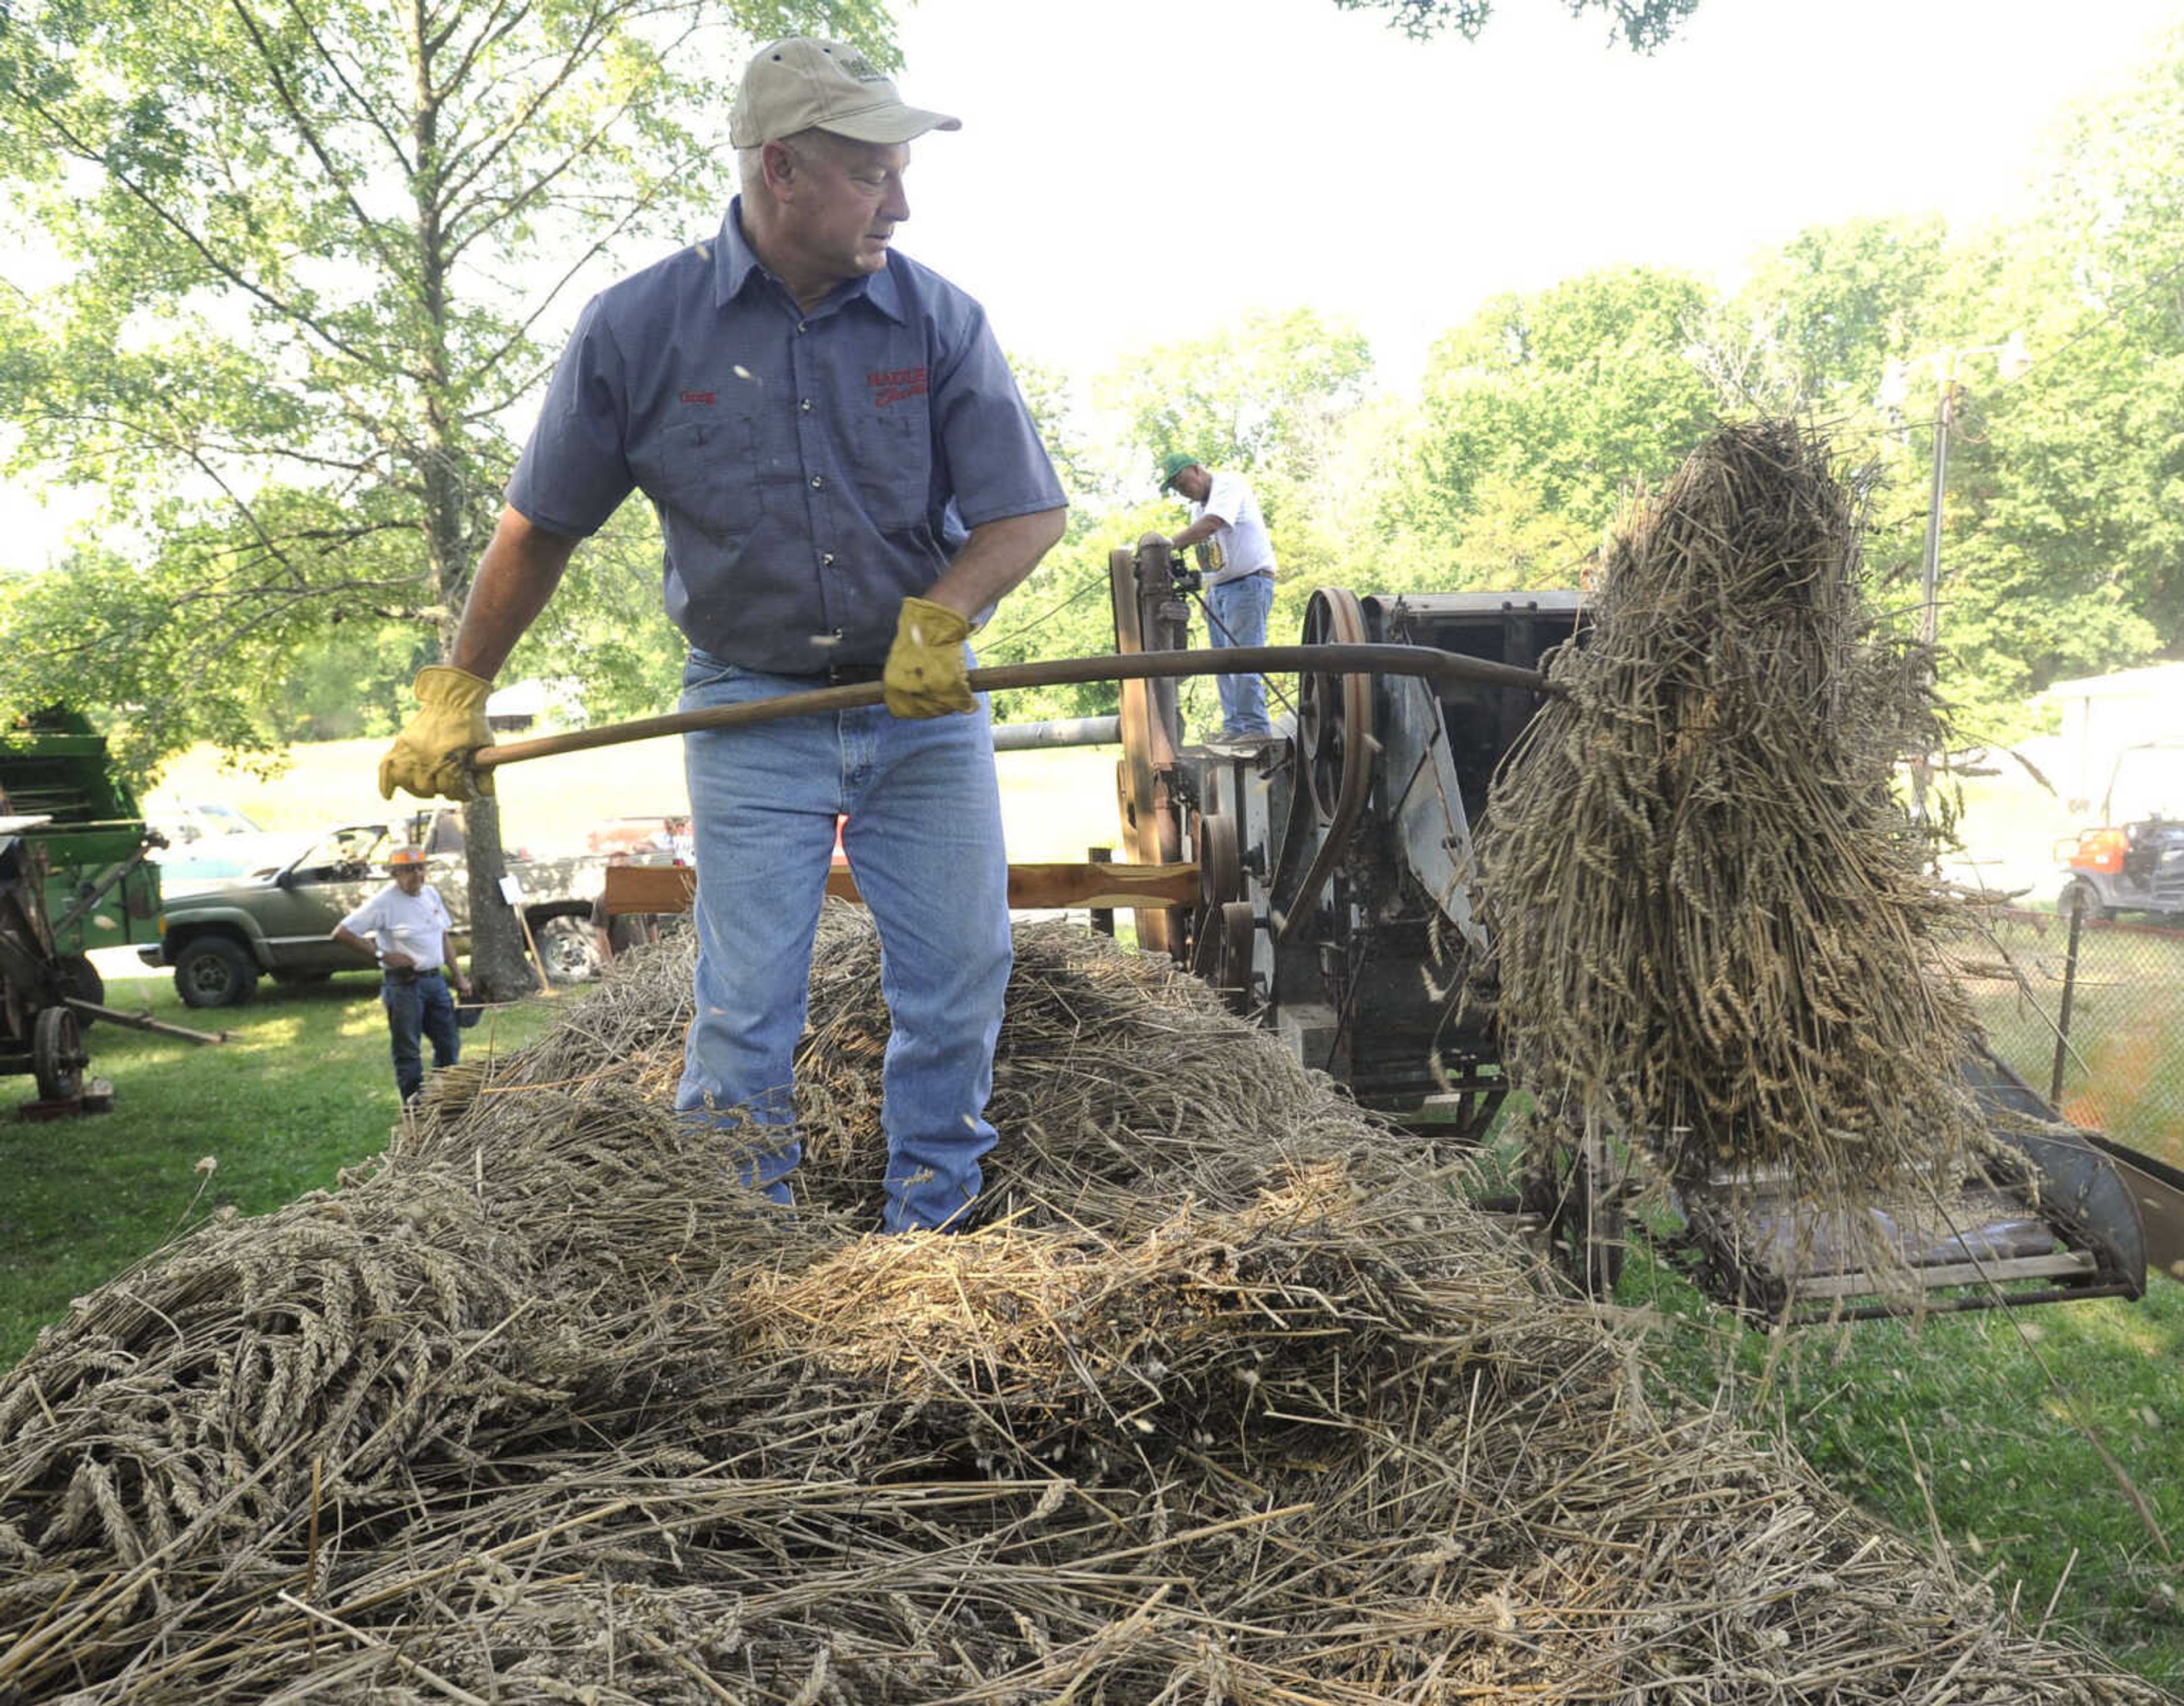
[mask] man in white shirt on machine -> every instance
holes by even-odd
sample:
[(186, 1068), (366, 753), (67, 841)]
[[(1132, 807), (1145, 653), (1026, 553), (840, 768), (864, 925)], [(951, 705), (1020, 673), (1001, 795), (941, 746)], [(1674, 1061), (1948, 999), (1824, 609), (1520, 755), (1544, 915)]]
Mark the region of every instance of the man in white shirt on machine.
[[(1264, 646), (1274, 583), (1275, 560), (1263, 518), (1247, 483), (1238, 474), (1209, 471), (1192, 454), (1175, 451), (1162, 460), (1161, 490), (1174, 489), (1192, 503), (1191, 520), (1169, 543), (1176, 553), (1202, 545), (1200, 555), (1209, 617), (1210, 643), (1215, 648)], [(1250, 742), (1271, 737), (1262, 678), (1256, 672), (1216, 677), (1223, 722), (1217, 740)]]

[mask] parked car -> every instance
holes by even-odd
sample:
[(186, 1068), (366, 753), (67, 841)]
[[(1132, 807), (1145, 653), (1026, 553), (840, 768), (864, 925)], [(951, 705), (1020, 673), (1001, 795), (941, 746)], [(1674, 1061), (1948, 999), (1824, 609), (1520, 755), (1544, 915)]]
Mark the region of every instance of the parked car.
[[(331, 828), (277, 866), (242, 877), (188, 888), (167, 896), (164, 934), (159, 943), (138, 950), (147, 966), (173, 968), (181, 1000), (198, 1009), (237, 1004), (250, 998), (260, 974), (285, 984), (320, 981), (340, 971), (368, 969), (374, 961), (332, 939), (333, 925), (391, 879), (387, 857), (394, 847), (417, 839), (427, 847), (427, 879), (437, 888), (454, 919), (459, 952), (468, 944), (468, 897), (457, 813), (445, 810), (408, 818), (370, 819)], [(510, 857), (507, 873), (518, 884), (523, 915), (549, 977), (559, 984), (595, 976), (602, 962), (601, 934), (595, 923), (607, 860), (591, 856), (554, 860)]]
[(147, 806), (148, 821), (164, 839), (166, 846), (153, 854), (167, 885), (234, 878), (287, 862), (299, 850), (300, 835), (266, 831), (238, 808), (219, 801), (161, 800)]

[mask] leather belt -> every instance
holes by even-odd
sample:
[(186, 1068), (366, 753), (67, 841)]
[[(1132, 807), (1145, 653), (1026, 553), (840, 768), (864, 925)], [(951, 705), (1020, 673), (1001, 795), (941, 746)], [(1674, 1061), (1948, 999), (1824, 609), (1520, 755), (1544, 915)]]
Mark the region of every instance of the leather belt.
[(443, 977), (443, 968), (437, 967), (424, 971), (415, 967), (383, 967), (383, 974), (386, 981), (405, 986), (414, 984), (422, 978)]

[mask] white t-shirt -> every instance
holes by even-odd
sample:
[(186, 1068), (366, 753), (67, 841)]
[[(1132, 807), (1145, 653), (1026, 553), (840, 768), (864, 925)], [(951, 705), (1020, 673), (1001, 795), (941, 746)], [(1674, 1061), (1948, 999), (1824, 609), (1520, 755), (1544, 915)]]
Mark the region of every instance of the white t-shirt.
[(1262, 571), (1272, 573), (1277, 566), (1268, 535), (1257, 504), (1245, 480), (1236, 474), (1208, 471), (1211, 485), (1206, 501), (1192, 505), (1191, 519), (1194, 522), (1210, 513), (1223, 523), (1203, 544), (1206, 581), (1215, 585)]
[(340, 927), (360, 936), (371, 936), (382, 964), (390, 951), (398, 951), (409, 956), (418, 971), (440, 969), (446, 936), (451, 927), (451, 918), (435, 888), (425, 884), (414, 897), (404, 894), (392, 883), (342, 920)]

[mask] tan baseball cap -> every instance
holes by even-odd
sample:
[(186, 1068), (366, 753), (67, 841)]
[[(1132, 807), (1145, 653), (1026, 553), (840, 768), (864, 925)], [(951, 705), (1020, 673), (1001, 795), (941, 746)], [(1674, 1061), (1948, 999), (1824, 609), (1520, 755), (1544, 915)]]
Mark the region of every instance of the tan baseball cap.
[(730, 114), (730, 142), (737, 148), (750, 148), (815, 128), (862, 142), (891, 145), (905, 142), (930, 130), (960, 130), (958, 118), (904, 104), (893, 83), (856, 47), (806, 36), (777, 41), (760, 52), (749, 64)]

